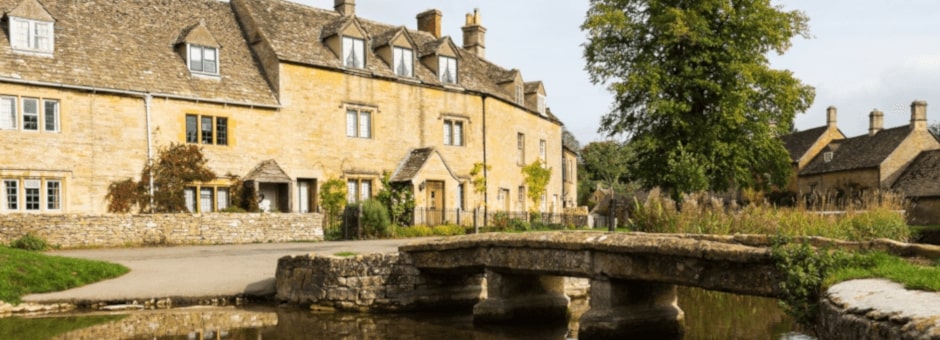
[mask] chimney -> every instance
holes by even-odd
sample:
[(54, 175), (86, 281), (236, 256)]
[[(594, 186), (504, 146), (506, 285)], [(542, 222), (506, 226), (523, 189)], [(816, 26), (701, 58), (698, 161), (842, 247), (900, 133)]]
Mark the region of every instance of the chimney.
[(480, 18), (478, 9), (474, 9), (474, 12), (466, 14), (466, 21), (465, 26), (462, 27), (463, 33), (463, 48), (481, 58), (485, 58), (485, 36), (486, 30), (480, 23)]
[(343, 16), (351, 16), (355, 15), (355, 0), (334, 0), (334, 10)]
[(869, 114), (870, 122), (869, 135), (872, 136), (883, 130), (883, 126), (884, 118), (883, 112), (877, 109), (873, 109)]
[(432, 34), (436, 38), (440, 38), (441, 34), (442, 12), (435, 9), (431, 9), (420, 13), (416, 16), (419, 31), (423, 31)]
[(920, 100), (915, 100), (911, 105), (911, 120), (910, 125), (912, 130), (920, 130), (925, 131), (927, 130), (926, 111), (927, 104), (926, 101)]
[(829, 106), (826, 111), (827, 115), (827, 126), (831, 128), (833, 128), (837, 127), (837, 108), (834, 106)]

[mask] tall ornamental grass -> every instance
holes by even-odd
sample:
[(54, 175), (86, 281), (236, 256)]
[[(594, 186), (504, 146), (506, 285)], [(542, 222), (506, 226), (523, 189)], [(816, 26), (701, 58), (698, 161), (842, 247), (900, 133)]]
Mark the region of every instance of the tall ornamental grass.
[(656, 233), (733, 234), (753, 234), (799, 236), (817, 236), (848, 240), (867, 240), (877, 238), (887, 238), (906, 242), (911, 235), (903, 214), (905, 200), (895, 193), (877, 192), (864, 195), (842, 206), (830, 203), (835, 201), (822, 198), (809, 205), (803, 203), (793, 207), (778, 207), (762, 202), (741, 207), (728, 206), (720, 200), (702, 195), (694, 195), (684, 202), (681, 212), (676, 210), (674, 202), (662, 197), (652, 197), (644, 203), (633, 202), (630, 220), (630, 227), (637, 231)]

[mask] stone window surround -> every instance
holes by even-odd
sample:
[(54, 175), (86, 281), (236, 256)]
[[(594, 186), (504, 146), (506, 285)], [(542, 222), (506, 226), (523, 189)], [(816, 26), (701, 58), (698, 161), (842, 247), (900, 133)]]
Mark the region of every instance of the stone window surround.
[[(374, 193), (374, 178), (364, 177), (346, 177), (347, 191), (347, 203), (361, 203), (361, 202), (372, 198)], [(364, 197), (364, 192), (363, 188), (368, 188), (368, 192)]]
[[(372, 107), (358, 105), (343, 105), (340, 107), (344, 108), (344, 113), (346, 128), (346, 137), (351, 138), (370, 139), (374, 139), (375, 133), (375, 113), (379, 111)], [(364, 131), (363, 119), (367, 119), (365, 121), (368, 125)], [(352, 116), (356, 119), (351, 120)]]
[[(445, 118), (443, 121), (444, 137), (443, 141), (445, 146), (456, 146), (461, 147), (466, 146), (466, 129), (467, 123), (463, 119), (457, 118)], [(459, 134), (455, 133), (459, 130)]]
[(520, 132), (517, 135), (517, 166), (525, 166), (525, 134)]
[[(49, 177), (23, 176), (0, 176), (0, 185), (2, 185), (2, 191), (0, 195), (0, 212), (9, 213), (59, 213), (63, 212), (64, 201), (65, 181), (61, 178)], [(10, 208), (11, 183), (15, 191), (16, 203), (15, 209)], [(35, 197), (36, 208), (30, 208), (26, 197)], [(38, 187), (27, 188), (27, 181), (38, 181)], [(27, 190), (37, 190), (33, 192), (27, 192)]]
[[(444, 84), (458, 84), (459, 80), (458, 73), (458, 66), (457, 58), (443, 55), (438, 55), (438, 62), (439, 63), (438, 70), (438, 74), (440, 82)], [(448, 70), (452, 72), (444, 72)]]
[[(398, 46), (394, 46), (392, 49), (393, 53), (393, 72), (398, 76), (411, 78), (415, 78), (414, 61), (414, 50), (410, 48)], [(404, 66), (406, 70), (401, 70), (399, 69)]]
[[(8, 106), (5, 108), (0, 108), (0, 111), (7, 110), (10, 112), (3, 112), (4, 116), (8, 114), (9, 126), (0, 126), (0, 130), (19, 130), (29, 132), (36, 132), (57, 133), (61, 132), (61, 107), (59, 99), (27, 96), (4, 95), (0, 94), (0, 105)], [(34, 101), (36, 112), (26, 113), (25, 109), (27, 101)], [(32, 116), (35, 120), (35, 128), (26, 129), (26, 123), (27, 115)], [(52, 112), (49, 111), (51, 105)]]

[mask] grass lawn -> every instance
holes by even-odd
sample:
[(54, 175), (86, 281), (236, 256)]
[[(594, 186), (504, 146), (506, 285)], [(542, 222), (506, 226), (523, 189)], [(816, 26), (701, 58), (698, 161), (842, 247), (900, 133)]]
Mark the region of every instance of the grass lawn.
[(843, 266), (836, 266), (827, 276), (824, 286), (829, 286), (836, 283), (853, 279), (874, 278), (884, 278), (902, 284), (907, 289), (931, 291), (940, 291), (940, 260), (933, 260), (933, 264), (925, 260), (924, 263), (913, 263), (905, 259), (880, 252), (852, 254)]
[(14, 304), (19, 303), (22, 296), (33, 293), (40, 293), (64, 290), (119, 276), (127, 273), (129, 269), (121, 265), (103, 262), (46, 255), (38, 252), (32, 252), (0, 246), (0, 300)]

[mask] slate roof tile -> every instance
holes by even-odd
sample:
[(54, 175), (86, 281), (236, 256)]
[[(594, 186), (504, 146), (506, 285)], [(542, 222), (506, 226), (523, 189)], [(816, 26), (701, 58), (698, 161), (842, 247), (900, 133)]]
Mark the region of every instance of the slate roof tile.
[(892, 188), (901, 192), (908, 197), (935, 197), (940, 196), (940, 150), (934, 150), (921, 152), (896, 181)]
[(785, 135), (780, 137), (791, 158), (791, 161), (795, 162), (803, 157), (809, 150), (819, 139), (828, 128), (827, 126), (824, 126)]
[[(911, 132), (910, 126), (904, 126), (883, 130), (874, 135), (864, 135), (845, 139), (832, 143), (821, 152), (801, 171), (799, 175), (809, 175), (878, 167), (900, 144)], [(827, 151), (833, 152), (831, 161), (826, 162), (824, 157)]]

